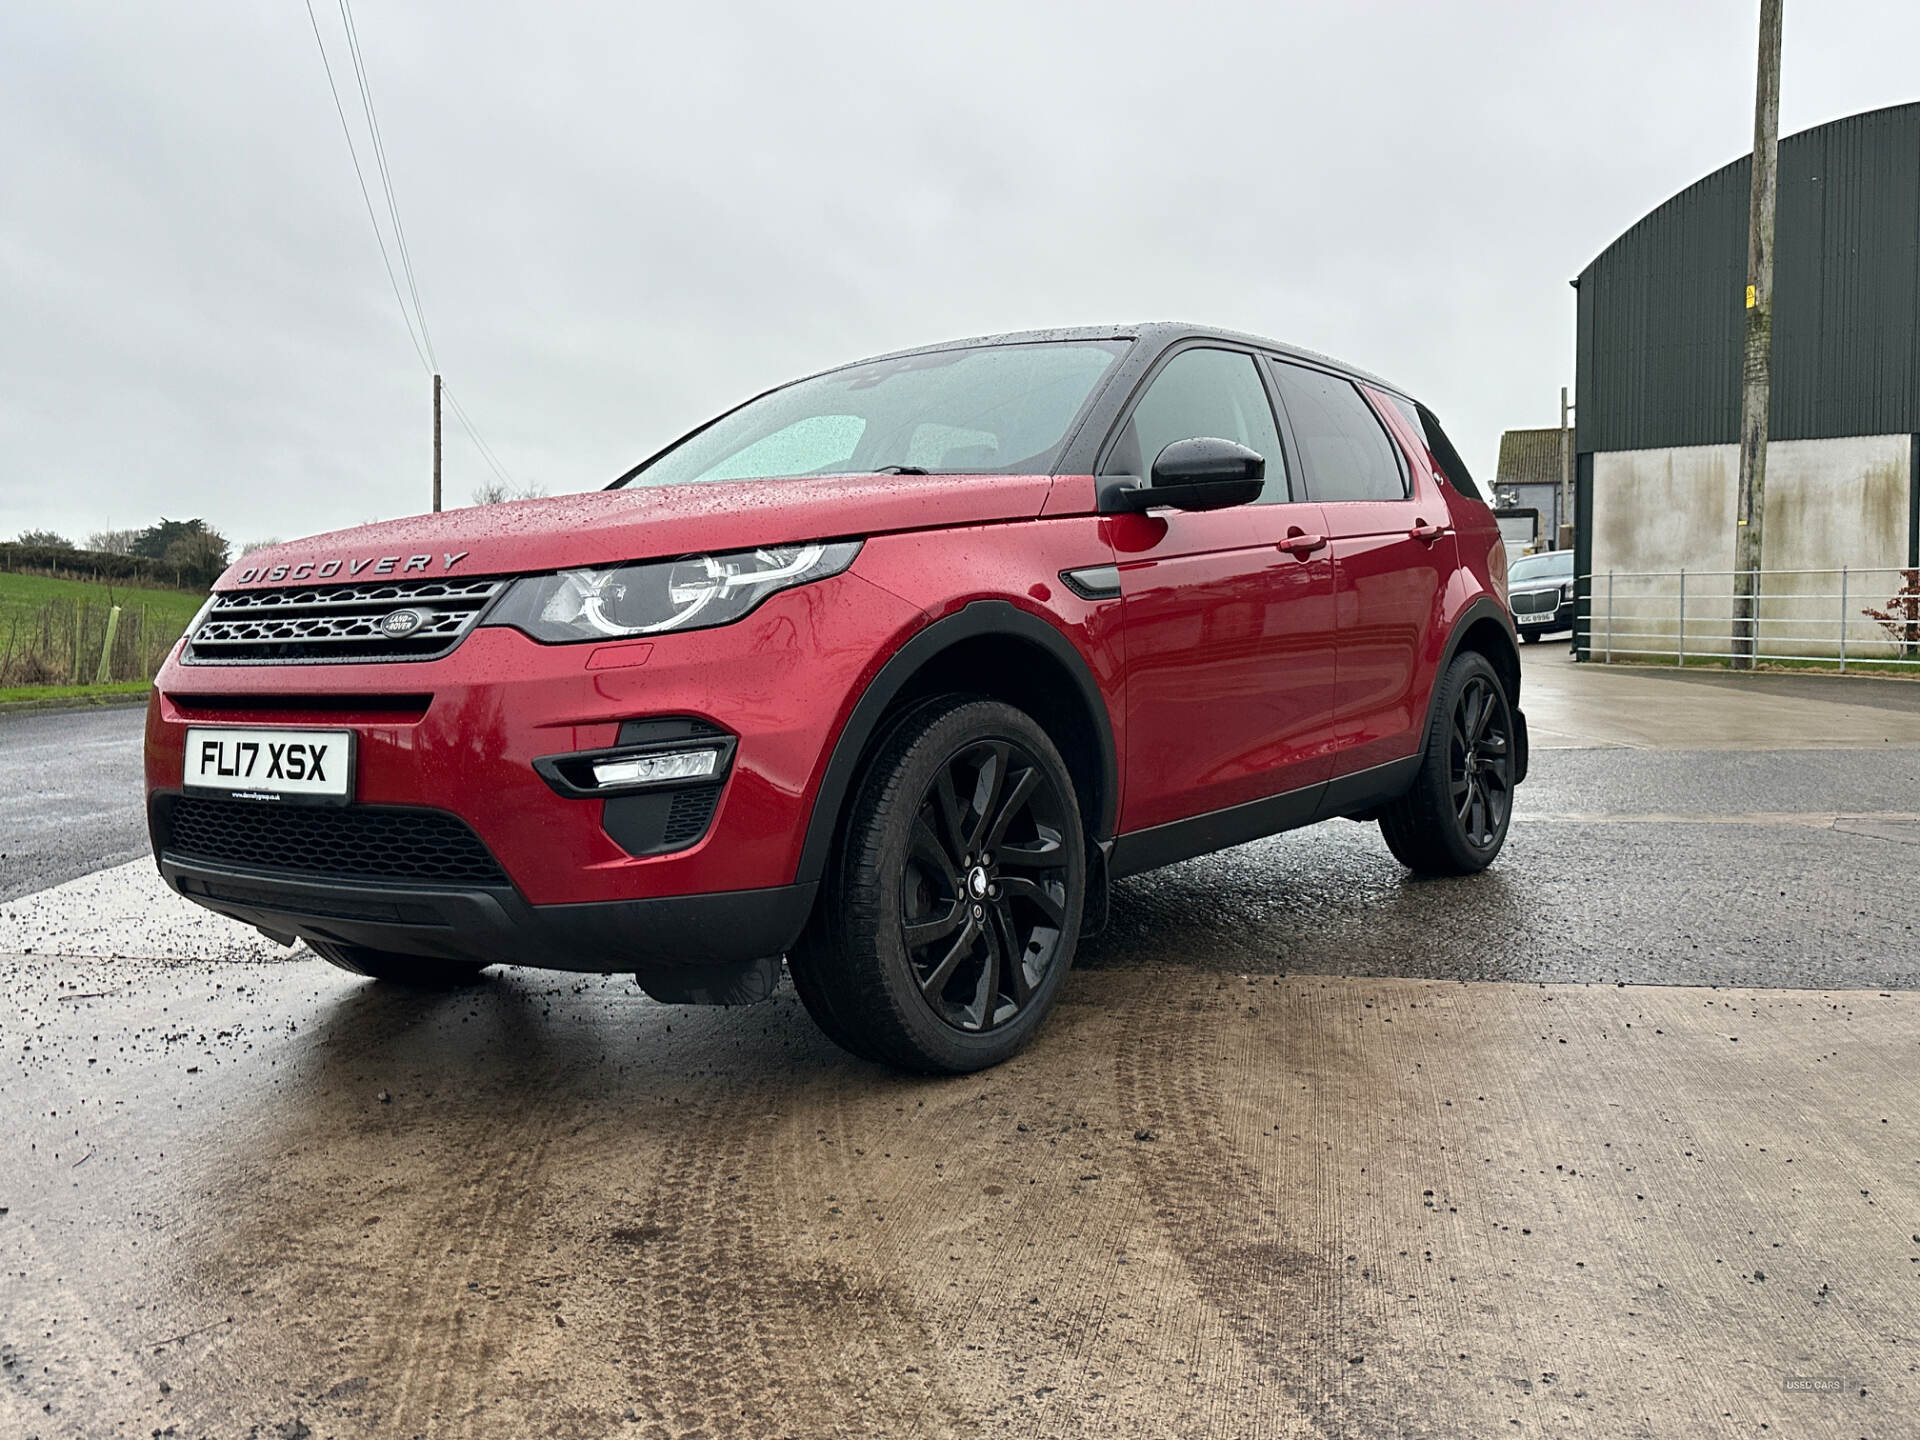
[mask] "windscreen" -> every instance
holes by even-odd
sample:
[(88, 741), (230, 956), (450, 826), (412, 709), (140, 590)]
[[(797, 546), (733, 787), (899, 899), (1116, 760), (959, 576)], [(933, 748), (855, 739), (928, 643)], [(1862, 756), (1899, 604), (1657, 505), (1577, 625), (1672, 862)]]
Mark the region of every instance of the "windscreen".
[(1510, 568), (1510, 584), (1532, 581), (1570, 578), (1573, 573), (1573, 552), (1565, 550), (1523, 557), (1513, 561)]
[(794, 383), (755, 399), (687, 438), (615, 485), (660, 486), (743, 479), (895, 471), (937, 473), (1049, 473), (1071, 425), (1127, 341), (1002, 344), (937, 351), (860, 364)]

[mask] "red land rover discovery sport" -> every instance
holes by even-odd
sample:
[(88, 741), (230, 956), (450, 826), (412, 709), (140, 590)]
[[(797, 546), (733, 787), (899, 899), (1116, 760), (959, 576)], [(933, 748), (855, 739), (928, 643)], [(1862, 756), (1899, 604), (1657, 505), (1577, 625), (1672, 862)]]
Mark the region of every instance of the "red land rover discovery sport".
[(1478, 872), (1499, 853), (1528, 754), (1503, 549), (1493, 517), (1430, 410), (1384, 382), (1272, 341), (1184, 325), (1154, 324), (970, 339), (865, 361), (770, 390), (684, 436), (599, 492), (414, 517), (256, 551), (231, 568), (158, 677), (146, 728), (150, 828), (160, 872), (178, 893), (355, 972), (401, 983), (457, 983), (496, 963), (626, 973), (665, 1002), (747, 1003), (769, 994), (785, 961), (802, 1001), (829, 1036), (858, 1055), (913, 1070), (966, 1072), (1007, 1058), (1040, 1026), (1115, 879), (1330, 817), (1375, 819), (1398, 860), (1428, 874)]

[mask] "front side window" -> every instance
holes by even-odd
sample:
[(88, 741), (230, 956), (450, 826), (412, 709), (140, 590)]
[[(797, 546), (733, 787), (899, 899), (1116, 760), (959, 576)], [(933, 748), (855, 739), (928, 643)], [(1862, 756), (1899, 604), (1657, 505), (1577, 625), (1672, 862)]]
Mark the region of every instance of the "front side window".
[(1258, 503), (1279, 503), (1290, 498), (1285, 461), (1267, 393), (1251, 356), (1225, 350), (1198, 348), (1178, 353), (1155, 377), (1119, 434), (1102, 468), (1105, 474), (1149, 475), (1154, 460), (1169, 443), (1193, 438), (1219, 438), (1232, 441), (1260, 453), (1266, 459), (1265, 486)]
[(1049, 473), (1073, 422), (1128, 341), (1097, 341), (983, 346), (937, 351), (860, 364), (794, 383), (746, 403), (614, 484), (662, 486), (729, 480), (906, 470), (936, 473)]
[(1350, 380), (1287, 362), (1271, 361), (1295, 444), (1300, 453), (1313, 500), (1322, 502), (1403, 500), (1408, 494), (1404, 462), (1379, 419)]

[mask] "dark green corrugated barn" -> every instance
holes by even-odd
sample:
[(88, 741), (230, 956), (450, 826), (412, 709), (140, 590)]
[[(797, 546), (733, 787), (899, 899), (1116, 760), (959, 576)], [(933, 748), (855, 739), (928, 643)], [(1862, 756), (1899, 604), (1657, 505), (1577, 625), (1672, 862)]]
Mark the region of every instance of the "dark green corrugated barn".
[[(1780, 141), (1765, 569), (1783, 576), (1920, 565), (1920, 102), (1838, 119)], [(1577, 279), (1577, 568), (1581, 574), (1670, 573), (1683, 566), (1702, 577), (1732, 568), (1751, 158), (1745, 156), (1689, 186), (1644, 217), (1591, 262)]]

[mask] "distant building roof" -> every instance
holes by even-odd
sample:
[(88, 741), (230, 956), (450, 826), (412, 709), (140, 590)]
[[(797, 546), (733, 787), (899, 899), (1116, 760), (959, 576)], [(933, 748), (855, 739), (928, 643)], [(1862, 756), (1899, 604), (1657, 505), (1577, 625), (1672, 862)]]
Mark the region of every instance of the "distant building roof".
[(1499, 486), (1561, 482), (1563, 462), (1561, 432), (1557, 426), (1535, 429), (1519, 429), (1504, 431), (1501, 440), (1495, 484)]

